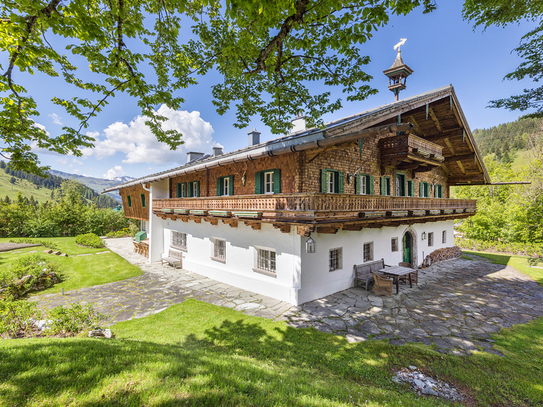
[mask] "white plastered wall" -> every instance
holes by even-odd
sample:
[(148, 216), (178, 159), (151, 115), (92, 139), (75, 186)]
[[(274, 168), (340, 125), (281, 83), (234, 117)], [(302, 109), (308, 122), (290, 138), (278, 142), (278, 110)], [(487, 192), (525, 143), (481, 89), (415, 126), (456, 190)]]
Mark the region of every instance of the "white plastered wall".
[[(410, 226), (404, 225), (397, 227), (386, 227), (378, 229), (363, 229), (359, 232), (341, 230), (334, 234), (323, 234), (313, 233), (311, 237), (316, 241), (316, 252), (310, 254), (305, 252), (305, 243), (308, 238), (301, 238), (301, 262), (302, 266), (301, 275), (301, 288), (298, 295), (299, 302), (303, 303), (326, 296), (353, 286), (354, 282), (353, 265), (363, 263), (363, 244), (373, 242), (373, 260), (384, 258), (385, 264), (396, 265), (403, 260), (402, 241), (404, 233), (408, 230), (415, 235), (414, 244), (417, 246), (412, 249), (416, 251), (417, 266), (421, 264), (425, 256), (437, 249), (454, 246), (453, 233), (454, 221), (450, 221), (417, 224)], [(342, 247), (342, 269), (329, 272), (329, 250)], [(421, 232), (434, 233), (434, 243), (433, 247), (428, 247), (428, 238), (421, 240)], [(398, 238), (398, 251), (392, 253), (391, 238)], [(447, 238), (446, 243), (442, 243), (442, 234), (445, 230)]]
[(149, 263), (153, 262), (160, 261), (162, 256), (164, 244), (163, 237), (163, 220), (152, 213), (154, 199), (158, 199), (169, 198), (169, 180), (166, 179), (161, 181), (153, 182), (150, 187), (149, 201), (148, 205), (149, 209), (149, 230), (148, 234), (149, 240)]
[[(237, 228), (233, 228), (219, 221), (218, 225), (212, 225), (204, 221), (198, 224), (192, 221), (184, 222), (180, 220), (174, 221), (166, 219), (163, 223), (162, 235), (163, 243), (163, 254), (167, 254), (170, 247), (171, 231), (177, 231), (187, 234), (187, 251), (183, 253), (183, 268), (224, 283), (294, 304), (298, 305), (298, 292), (300, 284), (300, 263), (301, 237), (296, 233), (296, 229), (292, 228), (290, 234), (285, 234), (274, 228), (269, 224), (261, 224), (261, 230), (254, 230), (240, 221)], [(253, 271), (256, 259), (257, 247), (276, 251), (276, 278)], [(212, 259), (213, 242), (214, 238), (226, 240), (226, 263)]]

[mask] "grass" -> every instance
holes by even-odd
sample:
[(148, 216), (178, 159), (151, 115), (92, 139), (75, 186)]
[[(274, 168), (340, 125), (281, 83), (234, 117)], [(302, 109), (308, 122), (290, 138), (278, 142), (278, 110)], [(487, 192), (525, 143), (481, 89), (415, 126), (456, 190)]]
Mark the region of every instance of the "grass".
[(3, 200), (7, 195), (12, 200), (16, 199), (19, 191), (28, 199), (32, 196), (40, 202), (51, 201), (51, 190), (44, 187), (39, 188), (34, 184), (26, 180), (18, 179), (13, 186), (9, 181), (12, 177), (6, 174), (4, 170), (0, 169), (0, 196)]
[[(86, 254), (92, 255), (77, 257), (59, 257), (49, 254), (42, 254), (58, 265), (62, 275), (61, 282), (45, 290), (32, 294), (36, 295), (59, 292), (63, 289), (68, 290), (83, 288), (122, 280), (142, 274), (141, 268), (131, 264), (118, 255), (105, 248), (96, 249), (81, 247), (75, 244), (75, 237), (63, 237), (61, 238), (42, 238), (36, 239), (50, 241), (56, 244), (61, 252), (71, 255)], [(36, 250), (40, 254), (44, 249), (43, 245), (17, 250), (22, 253), (4, 252), (0, 253), (0, 267), (5, 267), (28, 252)], [(9, 242), (10, 238), (1, 238), (0, 243)], [(104, 251), (110, 252), (105, 254), (95, 254)]]

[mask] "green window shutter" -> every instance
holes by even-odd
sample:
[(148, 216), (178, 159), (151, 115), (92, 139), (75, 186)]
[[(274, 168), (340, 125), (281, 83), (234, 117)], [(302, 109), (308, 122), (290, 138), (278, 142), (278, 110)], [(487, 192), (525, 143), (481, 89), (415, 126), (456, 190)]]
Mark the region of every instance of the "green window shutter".
[(321, 169), (321, 191), (322, 193), (326, 193), (327, 191), (327, 172), (329, 172), (325, 169)]
[(200, 184), (199, 186), (200, 182), (198, 180), (196, 183), (196, 187), (195, 196), (198, 197), (200, 196)]
[(369, 176), (369, 193), (370, 195), (374, 195), (375, 194), (374, 189), (374, 176)]
[(443, 186), (439, 184), (438, 187), (439, 187), (438, 190), (438, 196), (439, 198), (443, 198)]
[(274, 194), (282, 193), (281, 192), (281, 170), (274, 170), (273, 173), (273, 190)]
[(419, 187), (419, 195), (420, 197), (424, 197), (424, 182), (420, 182)]
[(223, 186), (223, 177), (218, 177), (216, 181), (216, 195), (218, 196), (222, 196), (223, 194), (223, 190), (222, 192)]
[(434, 197), (437, 198), (439, 197), (438, 185), (436, 185), (438, 184), (434, 185)]
[(230, 196), (234, 195), (234, 176), (229, 176), (229, 194)]
[(261, 172), (257, 172), (256, 174), (255, 172), (255, 194), (261, 194), (263, 193), (263, 189), (262, 174)]
[(356, 175), (355, 178), (355, 194), (359, 194), (361, 193), (360, 189), (361, 185), (361, 177), (360, 175)]
[(344, 194), (344, 173), (342, 172), (338, 172), (338, 193), (343, 194)]
[(415, 197), (415, 181), (411, 181), (411, 197)]
[(146, 207), (146, 198), (144, 193), (142, 193), (141, 196), (142, 207)]
[(182, 184), (178, 183), (176, 185), (176, 198), (182, 197), (181, 196), (181, 185)]
[(128, 203), (128, 207), (132, 207), (132, 203), (130, 195), (127, 196)]
[(193, 184), (194, 183), (190, 182), (188, 184), (188, 197), (193, 197)]
[(385, 177), (381, 177), (380, 179), (380, 183), (381, 195), (386, 195), (386, 179)]
[(359, 153), (360, 157), (362, 157), (363, 147), (363, 139), (359, 139), (358, 142), (359, 149)]

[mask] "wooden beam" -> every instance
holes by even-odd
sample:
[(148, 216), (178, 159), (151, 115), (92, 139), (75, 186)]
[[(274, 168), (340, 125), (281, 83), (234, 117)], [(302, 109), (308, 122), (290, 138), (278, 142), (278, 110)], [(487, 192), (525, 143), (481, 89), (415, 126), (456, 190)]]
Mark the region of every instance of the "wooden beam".
[(415, 169), (421, 165), (421, 163), (417, 162), (413, 163), (403, 163), (397, 166), (397, 169), (400, 170), (408, 170)]
[(338, 230), (338, 228), (334, 227), (317, 227), (317, 233), (330, 234), (336, 234)]
[(468, 154), (461, 155), (455, 156), (449, 156), (445, 158), (445, 162), (447, 163), (454, 162), (469, 160), (474, 160), (475, 156), (475, 154), (474, 153), (470, 153)]
[(441, 124), (439, 122), (439, 121), (432, 108), (429, 108), (429, 113), (432, 120), (441, 134), (443, 131)]
[(315, 231), (315, 227), (313, 226), (297, 226), (297, 234), (301, 236), (308, 237), (310, 237), (311, 233)]
[(282, 233), (286, 233), (288, 234), (290, 233), (291, 225), (287, 224), (278, 224), (274, 223), (273, 226), (274, 228), (279, 229)]
[(456, 109), (456, 107), (453, 103), (453, 112), (460, 127), (463, 127), (463, 124), (458, 113)]
[(480, 175), (472, 176), (463, 176), (451, 177), (448, 179), (448, 183), (451, 184), (466, 183), (479, 182), (483, 182), (483, 174), (478, 174)]
[(446, 164), (447, 163), (443, 163), (441, 167), (447, 174), (448, 175), (450, 176), (451, 175), (451, 171), (450, 170)]
[(458, 161), (456, 162), (462, 173), (465, 175), (466, 173), (465, 169), (461, 161)]
[(196, 216), (188, 216), (188, 219), (194, 221), (196, 223), (200, 224), (202, 219), (203, 218)]
[(359, 231), (364, 227), (361, 225), (344, 225), (342, 228), (342, 230), (351, 231)]
[(261, 230), (261, 222), (255, 221), (244, 221), (245, 225), (249, 226), (254, 230)]
[(233, 228), (237, 228), (238, 226), (238, 220), (234, 219), (222, 219), (223, 224), (227, 224), (231, 227)]
[(431, 171), (436, 167), (427, 165), (429, 166), (419, 166), (418, 168), (414, 169), (413, 170), (414, 173), (422, 172), (426, 172)]
[(444, 138), (444, 141), (447, 146), (449, 150), (453, 156), (456, 155), (454, 148), (453, 149), (452, 144), (449, 139), (450, 138)]
[(208, 217), (204, 217), (204, 220), (207, 222), (211, 223), (213, 225), (217, 225), (218, 223), (218, 219), (216, 218)]
[(412, 115), (407, 117), (408, 121), (409, 122), (414, 125), (413, 129), (416, 135), (420, 137), (424, 137), (424, 134), (421, 129), (414, 117)]

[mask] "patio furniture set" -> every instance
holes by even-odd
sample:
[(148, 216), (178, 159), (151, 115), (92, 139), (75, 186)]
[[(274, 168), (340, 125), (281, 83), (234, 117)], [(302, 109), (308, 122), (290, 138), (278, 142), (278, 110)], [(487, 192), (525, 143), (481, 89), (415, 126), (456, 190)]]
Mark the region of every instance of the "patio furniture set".
[(396, 287), (396, 294), (399, 294), (399, 286), (400, 282), (407, 284), (408, 282), (411, 288), (413, 283), (418, 284), (418, 269), (413, 268), (411, 264), (406, 262), (401, 262), (396, 266), (392, 266), (384, 264), (384, 259), (373, 261), (353, 266), (357, 286), (363, 286), (366, 290), (370, 290), (370, 285), (374, 284), (372, 290), (376, 295), (392, 295), (394, 283)]

